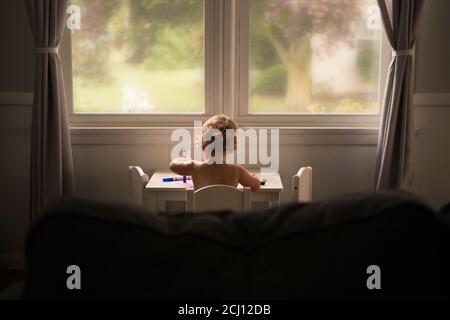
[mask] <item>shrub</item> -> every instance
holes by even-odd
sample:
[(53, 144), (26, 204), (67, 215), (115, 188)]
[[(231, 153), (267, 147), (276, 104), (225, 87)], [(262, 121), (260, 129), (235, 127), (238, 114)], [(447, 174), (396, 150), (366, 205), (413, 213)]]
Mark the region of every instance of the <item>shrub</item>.
[(379, 59), (379, 55), (375, 49), (370, 47), (371, 48), (366, 48), (359, 51), (357, 55), (357, 69), (360, 77), (363, 82), (369, 82), (376, 73), (378, 64), (377, 63)]
[(251, 94), (277, 95), (284, 95), (286, 91), (287, 83), (287, 73), (286, 69), (283, 65), (279, 64), (267, 68), (261, 71), (254, 75), (251, 84)]

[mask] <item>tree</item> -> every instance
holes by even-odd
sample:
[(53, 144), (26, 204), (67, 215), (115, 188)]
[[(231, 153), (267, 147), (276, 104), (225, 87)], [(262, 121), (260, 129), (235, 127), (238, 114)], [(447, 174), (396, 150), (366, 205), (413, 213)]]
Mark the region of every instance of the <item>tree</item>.
[(272, 46), (281, 62), (286, 67), (287, 73), (286, 106), (292, 110), (307, 106), (311, 103), (310, 83), (311, 73), (311, 61), (313, 50), (311, 44), (312, 36), (316, 34), (323, 36), (326, 43), (331, 46), (338, 41), (351, 38), (352, 28), (351, 22), (358, 16), (358, 10), (354, 0), (260, 0), (252, 2), (252, 12), (255, 16), (251, 23), (256, 23), (255, 30), (260, 30)]
[[(140, 64), (150, 57), (152, 58), (152, 65), (167, 67), (167, 61), (173, 61), (186, 64), (194, 64), (192, 61), (201, 57), (203, 52), (198, 52), (194, 50), (203, 47), (193, 41), (201, 41), (202, 22), (202, 0), (73, 0), (73, 4), (80, 6), (82, 15), (81, 22), (82, 28), (73, 32), (73, 47), (76, 65), (75, 76), (81, 76), (84, 81), (93, 81), (106, 83), (110, 81), (108, 63), (112, 50), (124, 48), (129, 49), (127, 62)], [(159, 50), (159, 56), (152, 55), (155, 44)], [(188, 48), (190, 43), (193, 50), (184, 50), (183, 43)], [(186, 34), (192, 38), (191, 44), (187, 38)]]
[(89, 81), (104, 82), (109, 80), (107, 67), (106, 63), (109, 52), (108, 47), (109, 38), (107, 34), (108, 30), (107, 27), (110, 20), (115, 14), (120, 4), (120, 0), (111, 0), (107, 1), (101, 0), (75, 0), (71, 2), (81, 8), (81, 30), (74, 30), (72, 33), (72, 47), (74, 51), (75, 62), (77, 66), (75, 69), (75, 76), (83, 76), (83, 79)]

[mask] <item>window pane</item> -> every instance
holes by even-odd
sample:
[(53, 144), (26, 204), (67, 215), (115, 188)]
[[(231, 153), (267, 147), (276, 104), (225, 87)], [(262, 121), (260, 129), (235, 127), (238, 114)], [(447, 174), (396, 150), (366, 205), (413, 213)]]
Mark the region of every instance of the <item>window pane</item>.
[(72, 28), (72, 51), (74, 106), (74, 112), (149, 113), (204, 112), (204, 33), (203, 0), (73, 0), (72, 4), (79, 7), (81, 11), (81, 21), (80, 28)]
[(379, 70), (381, 37), (381, 29), (379, 11), (375, 0), (250, 0), (250, 25), (249, 112), (255, 113), (378, 113)]

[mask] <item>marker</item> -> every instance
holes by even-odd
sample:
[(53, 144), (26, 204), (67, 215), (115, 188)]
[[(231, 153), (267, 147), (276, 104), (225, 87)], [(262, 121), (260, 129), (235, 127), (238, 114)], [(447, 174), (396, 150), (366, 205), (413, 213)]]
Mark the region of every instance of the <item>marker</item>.
[(186, 183), (187, 180), (191, 180), (191, 177), (187, 177), (185, 176), (183, 177), (173, 177), (163, 178), (163, 182), (169, 182), (182, 181)]

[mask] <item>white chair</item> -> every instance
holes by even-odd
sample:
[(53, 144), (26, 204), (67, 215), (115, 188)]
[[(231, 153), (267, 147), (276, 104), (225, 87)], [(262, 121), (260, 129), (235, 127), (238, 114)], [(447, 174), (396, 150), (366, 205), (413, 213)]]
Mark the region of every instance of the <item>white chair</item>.
[(246, 211), (251, 211), (251, 189), (247, 187), (240, 189), (225, 185), (213, 185), (204, 187), (196, 191), (189, 189), (186, 190), (186, 212), (199, 212), (223, 210)]
[(300, 202), (312, 202), (312, 167), (301, 167), (297, 174), (293, 176), (292, 185), (292, 193), (293, 201)]
[(137, 166), (128, 166), (129, 174), (129, 202), (134, 205), (140, 206), (144, 206), (144, 189), (150, 178), (149, 175), (145, 174), (141, 168)]

